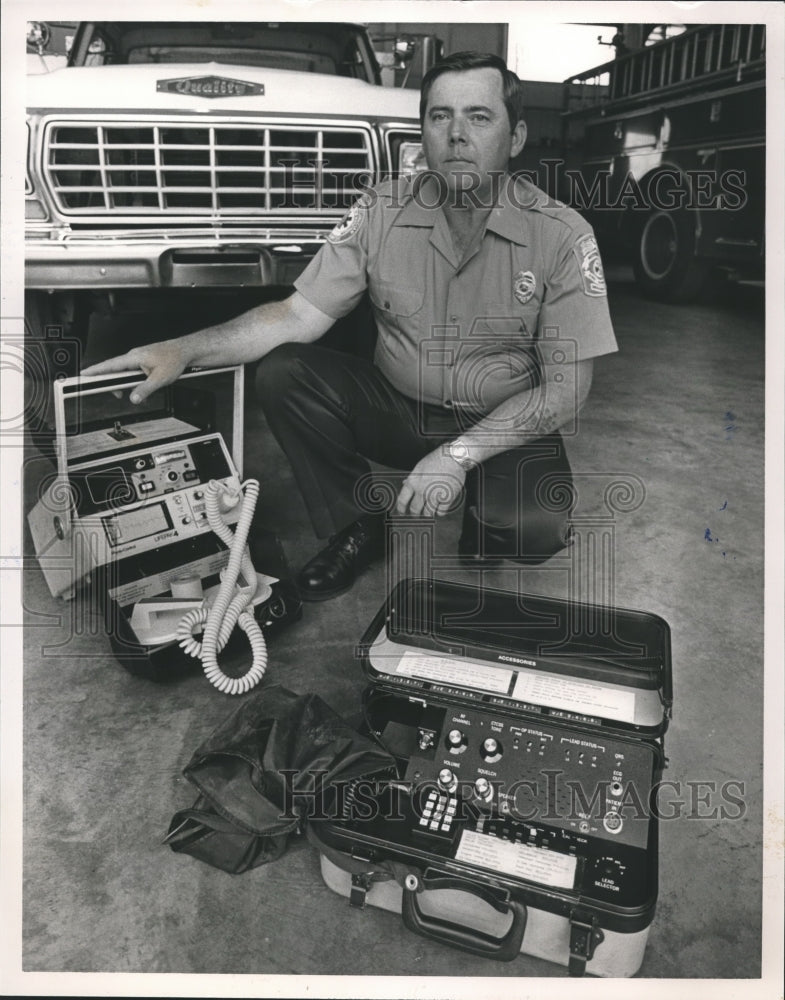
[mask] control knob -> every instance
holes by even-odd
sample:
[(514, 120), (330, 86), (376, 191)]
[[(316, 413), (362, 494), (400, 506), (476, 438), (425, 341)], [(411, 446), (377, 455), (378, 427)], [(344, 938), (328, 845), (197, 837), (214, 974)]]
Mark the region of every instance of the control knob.
[(464, 739), (463, 733), (458, 729), (453, 729), (448, 732), (447, 741), (448, 747), (456, 749), (461, 747), (463, 745)]
[(449, 768), (442, 768), (438, 775), (438, 783), (445, 791), (452, 792), (457, 788), (457, 778)]
[(474, 790), (477, 797), (483, 801), (487, 802), (491, 801), (493, 794), (492, 786), (486, 777), (478, 777), (475, 781), (474, 786)]
[(483, 741), (481, 748), (481, 753), (485, 760), (492, 763), (498, 761), (502, 755), (502, 748), (500, 743), (494, 737), (488, 737)]

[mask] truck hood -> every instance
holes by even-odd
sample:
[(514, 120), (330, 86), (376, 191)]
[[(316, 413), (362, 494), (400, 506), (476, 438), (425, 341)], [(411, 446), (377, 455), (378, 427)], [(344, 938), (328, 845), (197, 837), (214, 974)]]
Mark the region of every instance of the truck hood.
[[(222, 113), (228, 111), (252, 114), (279, 113), (311, 116), (334, 115), (418, 120), (419, 96), (416, 91), (390, 88), (341, 77), (211, 62), (188, 64), (156, 64), (63, 68), (47, 74), (26, 76), (27, 109), (95, 112), (126, 111)], [(193, 77), (202, 78), (211, 76), (263, 85), (264, 93), (245, 97), (233, 96), (210, 97), (157, 91), (158, 81)]]

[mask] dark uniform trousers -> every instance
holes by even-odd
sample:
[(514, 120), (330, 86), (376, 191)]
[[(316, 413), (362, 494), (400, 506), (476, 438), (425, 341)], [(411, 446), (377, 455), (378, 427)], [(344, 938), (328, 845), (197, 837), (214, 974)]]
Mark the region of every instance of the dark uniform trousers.
[[(480, 417), (463, 410), (419, 402), (397, 391), (370, 361), (315, 345), (288, 343), (273, 350), (259, 364), (256, 386), (269, 427), (289, 460), (318, 538), (334, 535), (366, 513), (394, 512), (395, 500), (407, 474), (372, 473), (369, 461), (408, 473), (418, 461), (442, 443), (453, 440)], [(537, 564), (552, 555), (567, 543), (572, 502), (571, 471), (560, 433), (555, 433), (493, 456), (466, 475), (461, 551)]]

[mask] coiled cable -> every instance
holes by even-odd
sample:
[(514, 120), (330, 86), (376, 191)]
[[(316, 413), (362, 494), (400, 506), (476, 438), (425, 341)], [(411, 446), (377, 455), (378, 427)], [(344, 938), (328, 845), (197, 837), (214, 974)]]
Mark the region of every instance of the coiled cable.
[[(257, 584), (256, 572), (245, 548), (259, 492), (258, 480), (250, 479), (242, 483), (240, 495), (232, 493), (221, 483), (211, 479), (206, 489), (205, 504), (209, 526), (229, 548), (228, 563), (222, 574), (217, 595), (209, 608), (195, 609), (185, 614), (178, 624), (177, 639), (182, 649), (190, 656), (201, 659), (203, 670), (208, 680), (221, 691), (228, 694), (242, 694), (254, 687), (263, 677), (267, 664), (267, 648), (263, 633), (253, 614), (252, 603)], [(252, 664), (242, 677), (230, 677), (218, 666), (217, 655), (224, 647), (236, 625), (244, 631), (251, 647)], [(220, 508), (222, 498), (227, 506), (241, 501), (240, 513), (234, 532), (222, 518)], [(196, 626), (204, 626), (201, 643), (194, 638), (193, 631)], [(247, 585), (238, 590), (236, 585), (241, 572)]]

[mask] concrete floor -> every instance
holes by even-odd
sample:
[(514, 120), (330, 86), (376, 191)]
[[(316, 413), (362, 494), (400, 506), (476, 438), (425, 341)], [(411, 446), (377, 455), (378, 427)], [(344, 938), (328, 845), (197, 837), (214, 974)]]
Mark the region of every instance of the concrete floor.
[[(668, 771), (685, 803), (678, 818), (661, 824), (660, 898), (640, 976), (646, 978), (756, 978), (761, 967), (764, 369), (763, 292), (745, 287), (692, 308), (642, 302), (626, 274), (613, 272), (609, 296), (621, 352), (597, 363), (594, 387), (570, 451), (579, 489), (579, 514), (587, 526), (607, 511), (602, 497), (607, 483), (626, 478), (638, 492), (617, 504), (612, 562), (598, 575), (584, 574), (577, 562), (578, 546), (537, 569), (504, 568), (488, 574), (489, 585), (530, 593), (593, 600), (605, 598), (665, 617), (672, 629), (675, 706), (667, 741)], [(198, 675), (165, 686), (131, 677), (113, 659), (99, 619), (76, 606), (55, 602), (34, 565), (25, 575), (24, 752), (24, 891), (23, 966), (28, 971), (452, 977), (562, 977), (564, 968), (523, 956), (511, 963), (494, 963), (412, 936), (395, 915), (377, 910), (356, 911), (323, 884), (315, 851), (300, 845), (274, 863), (234, 878), (160, 844), (172, 815), (195, 797), (180, 771), (203, 738), (237, 706)], [(327, 604), (306, 606), (302, 620), (273, 642), (266, 682), (317, 693), (342, 714), (355, 714), (364, 682), (352, 649), (386, 594), (386, 572), (378, 565), (352, 591)], [(253, 405), (248, 404), (245, 472), (263, 482), (257, 520), (278, 533), (295, 568), (314, 553), (314, 542), (288, 468)], [(435, 556), (446, 579), (475, 579), (448, 565), (458, 528), (457, 514), (439, 524)], [(720, 788), (728, 781), (743, 802), (743, 817), (721, 819), (712, 809), (723, 804)], [(31, 451), (25, 481), (28, 508), (46, 464)], [(701, 792), (697, 782), (715, 783), (708, 801), (690, 801)], [(105, 342), (91, 345), (93, 354), (117, 353)], [(363, 984), (356, 995), (370, 995), (373, 985)], [(246, 989), (240, 979), (225, 996)]]

